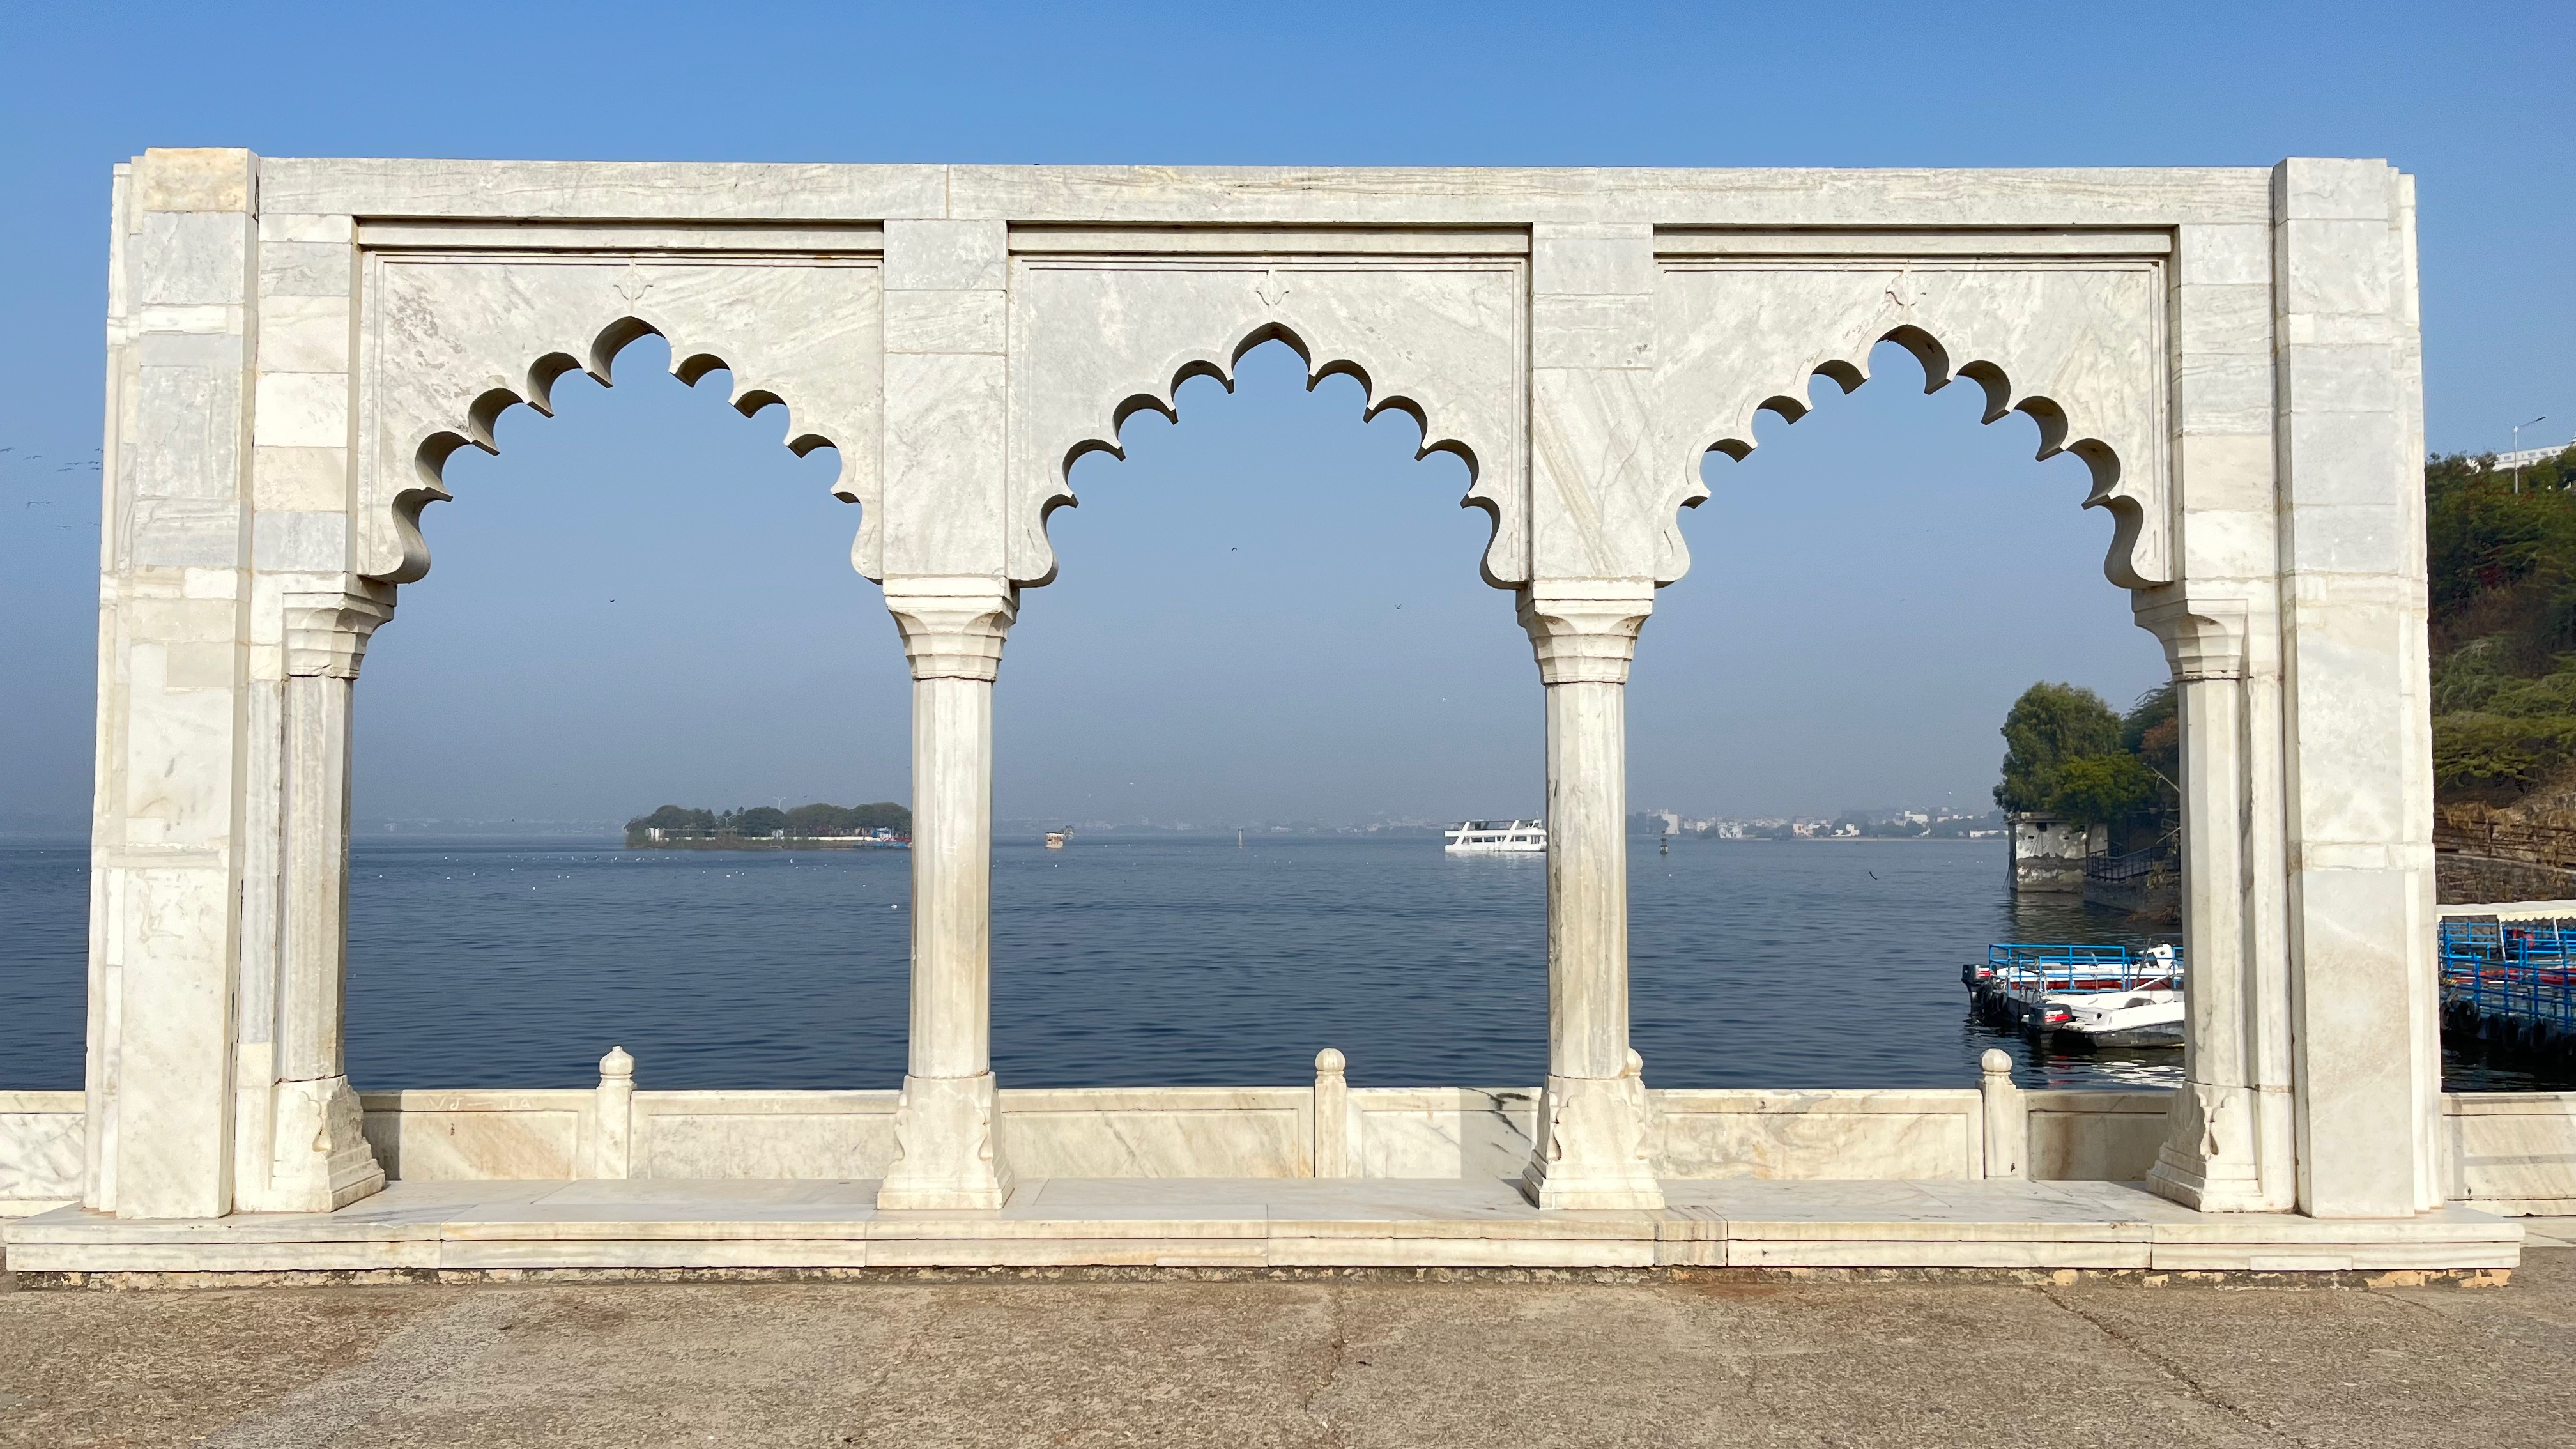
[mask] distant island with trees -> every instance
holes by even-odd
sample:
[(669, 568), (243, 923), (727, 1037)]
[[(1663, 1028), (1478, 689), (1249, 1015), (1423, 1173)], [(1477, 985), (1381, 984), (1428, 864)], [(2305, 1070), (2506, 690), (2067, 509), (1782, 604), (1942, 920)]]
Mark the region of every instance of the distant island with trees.
[(909, 845), (912, 819), (907, 806), (892, 802), (845, 806), (817, 802), (790, 808), (752, 807), (723, 812), (667, 804), (627, 822), (625, 833), (628, 849), (712, 849), (849, 848), (873, 845)]

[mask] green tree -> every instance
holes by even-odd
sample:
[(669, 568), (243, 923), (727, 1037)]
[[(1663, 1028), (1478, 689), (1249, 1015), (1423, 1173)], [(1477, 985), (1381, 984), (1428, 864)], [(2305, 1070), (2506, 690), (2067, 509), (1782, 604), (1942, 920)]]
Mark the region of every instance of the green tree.
[(716, 828), (716, 819), (710, 811), (665, 805), (646, 815), (630, 820), (627, 825), (629, 833), (638, 833), (648, 828), (660, 829), (669, 835), (712, 834)]
[(2002, 779), (1993, 792), (1997, 804), (2010, 812), (2051, 810), (2060, 787), (2060, 775), (2069, 760), (2112, 754), (2119, 749), (2122, 720), (2095, 691), (2070, 684), (2041, 682), (2030, 687), (2013, 705), (2001, 730), (2007, 744)]
[(2154, 771), (2136, 756), (2122, 752), (2077, 757), (2063, 762), (2056, 774), (2057, 785), (2046, 807), (2053, 813), (2082, 822), (2111, 822), (2144, 812), (2158, 804), (2164, 787)]

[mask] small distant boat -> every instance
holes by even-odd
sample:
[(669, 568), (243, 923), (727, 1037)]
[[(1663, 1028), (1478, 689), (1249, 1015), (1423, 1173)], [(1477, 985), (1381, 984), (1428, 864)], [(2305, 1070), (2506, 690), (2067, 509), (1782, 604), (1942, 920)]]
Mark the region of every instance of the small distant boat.
[(1050, 850), (1061, 850), (1066, 848), (1068, 832), (1060, 831), (1047, 833), (1044, 838), (1044, 848)]
[(1515, 820), (1505, 822), (1470, 820), (1444, 833), (1445, 852), (1467, 854), (1545, 854), (1548, 837), (1542, 820)]

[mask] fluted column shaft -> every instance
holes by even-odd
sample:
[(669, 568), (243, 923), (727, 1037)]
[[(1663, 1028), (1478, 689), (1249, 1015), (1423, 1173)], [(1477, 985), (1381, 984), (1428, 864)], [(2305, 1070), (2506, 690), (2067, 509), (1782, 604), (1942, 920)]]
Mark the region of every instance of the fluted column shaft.
[(890, 1209), (997, 1208), (1007, 1199), (1012, 1179), (1000, 1136), (997, 1088), (989, 1057), (992, 697), (1004, 640), (1017, 612), (1017, 590), (990, 578), (890, 579), (887, 597), (914, 672), (912, 969), (908, 1069), (897, 1117), (898, 1155), (880, 1191), (879, 1206)]

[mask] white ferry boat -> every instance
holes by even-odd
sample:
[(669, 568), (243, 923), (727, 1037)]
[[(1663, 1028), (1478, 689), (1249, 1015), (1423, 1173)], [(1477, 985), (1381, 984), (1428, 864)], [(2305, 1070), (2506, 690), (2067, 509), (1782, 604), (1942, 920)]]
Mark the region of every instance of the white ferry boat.
[(1515, 820), (1505, 822), (1470, 820), (1444, 833), (1444, 849), (1450, 853), (1485, 854), (1543, 854), (1548, 846), (1543, 820)]

